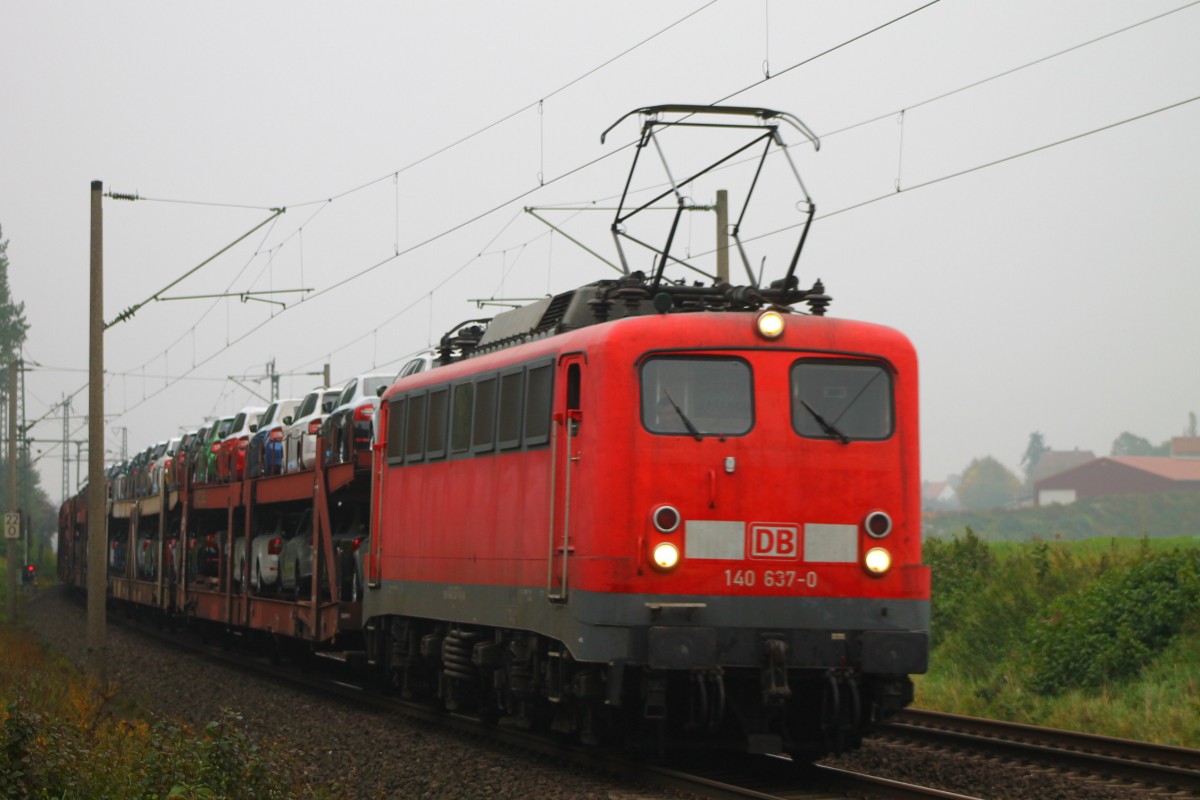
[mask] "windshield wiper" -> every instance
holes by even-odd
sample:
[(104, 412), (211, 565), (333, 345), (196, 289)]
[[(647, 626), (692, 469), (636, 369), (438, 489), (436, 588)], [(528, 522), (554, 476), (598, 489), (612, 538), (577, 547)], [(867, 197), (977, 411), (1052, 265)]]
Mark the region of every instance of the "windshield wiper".
[(843, 444), (850, 444), (850, 439), (822, 416), (806, 401), (802, 399), (800, 401), (804, 407), (812, 416), (821, 428), (827, 435), (835, 437), (840, 440)]
[(857, 403), (860, 398), (864, 396), (865, 392), (878, 377), (883, 374), (882, 370), (877, 370), (873, 376), (864, 384), (850, 401), (846, 404), (833, 422), (835, 424)]
[(698, 441), (702, 441), (702, 436), (697, 428), (690, 420), (685, 413), (665, 389), (663, 393), (682, 421), (689, 433)]

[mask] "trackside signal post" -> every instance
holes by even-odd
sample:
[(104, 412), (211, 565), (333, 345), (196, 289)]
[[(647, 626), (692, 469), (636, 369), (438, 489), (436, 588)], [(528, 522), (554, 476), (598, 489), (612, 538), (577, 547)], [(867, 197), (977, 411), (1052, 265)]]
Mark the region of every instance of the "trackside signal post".
[(89, 364), (89, 414), (88, 433), (89, 449), (87, 518), (89, 522), (89, 534), (87, 538), (87, 665), (89, 671), (103, 686), (107, 681), (106, 636), (106, 531), (107, 507), (103, 457), (104, 452), (103, 347), (103, 284), (101, 181), (92, 181), (91, 186)]

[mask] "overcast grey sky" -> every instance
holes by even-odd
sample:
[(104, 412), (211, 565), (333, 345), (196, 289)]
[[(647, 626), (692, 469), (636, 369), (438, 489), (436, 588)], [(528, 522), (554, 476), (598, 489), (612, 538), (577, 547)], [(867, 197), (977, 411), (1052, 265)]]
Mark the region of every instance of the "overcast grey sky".
[[(274, 357), (288, 397), (305, 393), (326, 361), (337, 384), (357, 372), (393, 370), (460, 320), (484, 315), (469, 298), (538, 296), (614, 274), (525, 213), (522, 207), (611, 202), (625, 181), (636, 123), (627, 121), (601, 146), (598, 134), (630, 109), (653, 104), (729, 102), (794, 112), (822, 137), (822, 150), (792, 149), (819, 212), (798, 270), (803, 283), (820, 276), (834, 300), (829, 314), (892, 325), (912, 337), (921, 358), (923, 477), (938, 480), (989, 453), (1016, 470), (1029, 434), (1038, 429), (1055, 449), (1084, 448), (1104, 454), (1125, 429), (1157, 442), (1181, 433), (1200, 404), (1198, 231), (1200, 92), (1200, 7), (1177, 0), (943, 0), (931, 4), (810, 0), (565, 3), (28, 3), (0, 0), (0, 226), (9, 242), (10, 285), (30, 321), (27, 417), (35, 419), (86, 382), (89, 182), (151, 201), (105, 200), (105, 317), (145, 299), (282, 207), (288, 211), (167, 295), (312, 288), (308, 301), (280, 306), (234, 299), (151, 303), (106, 335), (110, 425), (127, 427), (130, 452), (257, 400), (245, 389)], [(545, 212), (606, 257), (615, 259), (604, 213)], [(795, 239), (781, 234), (755, 242), (756, 255), (781, 274)], [(60, 449), (39, 443), (44, 486), (53, 499), (61, 493)], [(711, 218), (689, 219), (685, 249), (697, 254), (711, 246)], [(736, 177), (734, 170), (697, 186), (692, 199), (704, 204)], [(32, 435), (61, 438), (57, 412)], [(750, 234), (794, 222), (794, 214), (769, 218)], [(120, 432), (110, 428), (108, 448), (120, 448)], [(849, 41), (915, 9), (899, 22)]]

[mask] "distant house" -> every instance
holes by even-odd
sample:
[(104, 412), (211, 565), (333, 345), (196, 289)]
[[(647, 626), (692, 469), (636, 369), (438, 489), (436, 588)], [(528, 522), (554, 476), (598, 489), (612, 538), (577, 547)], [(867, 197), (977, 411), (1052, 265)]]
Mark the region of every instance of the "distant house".
[(1200, 437), (1195, 436), (1172, 437), (1170, 444), (1170, 456), (1174, 458), (1181, 458), (1200, 459)]
[(1042, 480), (1092, 461), (1096, 459), (1095, 454), (1089, 450), (1081, 451), (1077, 449), (1070, 451), (1059, 451), (1051, 450), (1044, 452), (1028, 475), (1029, 481), (1035, 485)]
[(1068, 504), (1082, 498), (1128, 494), (1144, 494), (1181, 491), (1200, 491), (1200, 459), (1141, 456), (1116, 456), (1099, 458), (1035, 482), (1036, 505)]
[(923, 481), (922, 486), (922, 509), (927, 511), (942, 510), (956, 510), (961, 507), (953, 484), (948, 481)]

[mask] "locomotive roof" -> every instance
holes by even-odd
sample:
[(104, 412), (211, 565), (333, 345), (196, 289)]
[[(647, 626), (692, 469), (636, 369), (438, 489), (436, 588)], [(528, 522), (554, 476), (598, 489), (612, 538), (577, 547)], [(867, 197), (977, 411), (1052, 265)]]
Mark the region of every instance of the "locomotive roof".
[(831, 301), (819, 279), (808, 291), (797, 288), (794, 279), (762, 288), (735, 286), (725, 283), (711, 285), (653, 282), (639, 271), (615, 280), (602, 280), (501, 313), (489, 320), (470, 320), (442, 337), (439, 362), (443, 364), (583, 328), (630, 317), (664, 314), (683, 314), (704, 311), (718, 312), (753, 311), (769, 306), (787, 310), (793, 303), (806, 302), (815, 316), (822, 316)]
[(587, 351), (597, 355), (600, 348), (620, 359), (651, 351), (713, 350), (744, 351), (759, 349), (820, 352), (881, 358), (895, 365), (897, 371), (908, 372), (915, 368), (915, 350), (903, 332), (875, 323), (795, 313), (786, 315), (786, 331), (778, 340), (766, 341), (757, 332), (755, 309), (744, 309), (739, 312), (702, 310), (692, 313), (657, 314), (652, 311), (541, 337), (527, 337), (483, 352), (476, 350), (470, 358), (461, 358), (405, 378), (387, 389), (384, 396), (525, 362), (555, 356), (560, 352)]

